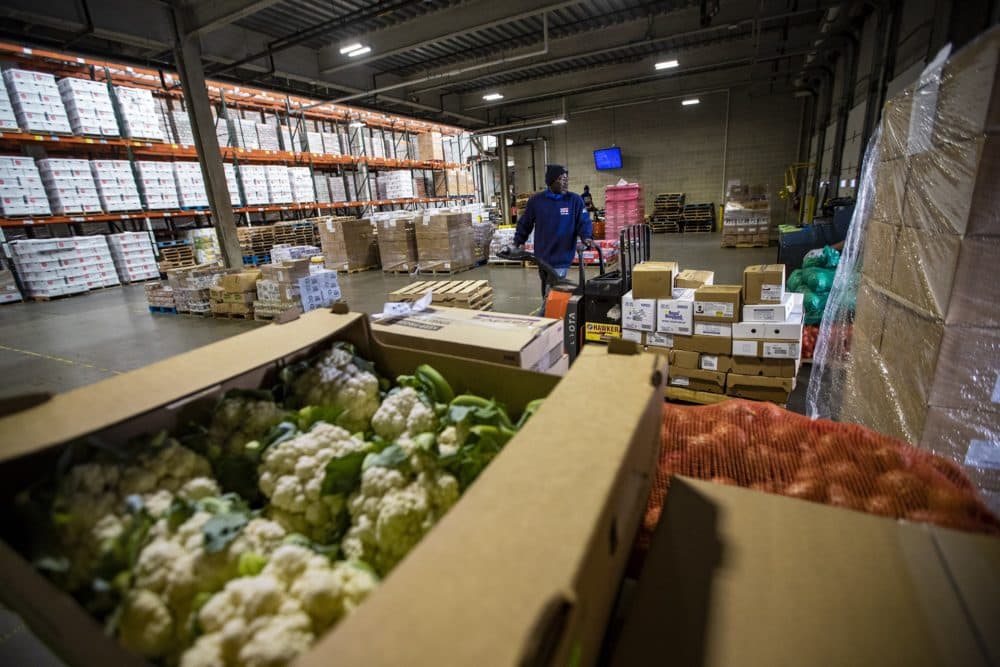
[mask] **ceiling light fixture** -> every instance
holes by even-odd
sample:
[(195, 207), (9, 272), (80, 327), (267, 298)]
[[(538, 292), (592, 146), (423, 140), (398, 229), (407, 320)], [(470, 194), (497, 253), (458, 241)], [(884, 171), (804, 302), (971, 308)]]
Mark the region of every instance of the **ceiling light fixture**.
[(367, 46), (351, 52), (346, 55), (352, 58), (357, 57), (371, 52), (372, 48)]
[(551, 121), (551, 124), (556, 125), (567, 124), (568, 120), (564, 118), (556, 118)]
[(505, 145), (507, 146), (511, 146), (515, 143), (514, 142), (512, 139), (508, 138), (505, 141)]
[(690, 99), (686, 99), (682, 101), (682, 106), (687, 106), (696, 105), (700, 103), (700, 100), (697, 98), (692, 98)]
[(498, 93), (490, 93), (483, 96), (483, 100), (488, 101), (493, 101), (503, 99), (504, 95), (502, 93)]
[(356, 42), (349, 45), (340, 48), (340, 54), (344, 55), (363, 48), (362, 44)]
[(679, 66), (679, 62), (676, 60), (670, 60), (666, 61), (659, 62), (655, 64), (655, 69), (658, 70), (670, 69), (675, 68)]

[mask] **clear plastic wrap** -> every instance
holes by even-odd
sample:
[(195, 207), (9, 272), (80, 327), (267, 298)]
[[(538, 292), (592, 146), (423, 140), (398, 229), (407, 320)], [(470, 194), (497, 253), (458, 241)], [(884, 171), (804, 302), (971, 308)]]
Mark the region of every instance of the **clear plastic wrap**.
[(994, 28), (948, 59), (947, 48), (927, 66), (917, 83), (886, 103), (879, 129), (867, 149), (854, 217), (821, 324), (807, 398), (809, 416), (859, 423), (961, 463), (993, 508), (1000, 506), (1000, 298), (992, 278), (1000, 248), (1000, 89), (997, 79), (1000, 28)]

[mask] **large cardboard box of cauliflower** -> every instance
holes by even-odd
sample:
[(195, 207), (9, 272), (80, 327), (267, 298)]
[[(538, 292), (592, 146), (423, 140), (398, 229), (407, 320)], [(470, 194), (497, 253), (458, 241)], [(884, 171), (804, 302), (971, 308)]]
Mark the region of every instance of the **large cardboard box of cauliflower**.
[[(594, 662), (649, 488), (650, 472), (657, 452), (664, 372), (659, 357), (588, 348), (563, 379), (516, 368), (382, 344), (363, 315), (316, 310), (288, 324), (267, 326), (44, 401), (0, 418), (0, 475), (4, 497), (0, 569), (0, 602), (19, 613), (33, 631), (69, 665), (140, 665), (156, 661), (184, 665), (499, 665)], [(615, 414), (596, 420), (580, 419), (580, 400), (598, 383), (622, 398)], [(76, 576), (78, 598), (87, 601), (100, 621), (57, 584)], [(407, 385), (386, 395), (372, 371)], [(518, 423), (530, 400), (545, 399), (523, 424)], [(21, 517), (40, 506), (48, 511), (27, 522)], [(115, 637), (105, 636), (102, 624), (108, 618)], [(183, 444), (154, 434), (184, 435)]]

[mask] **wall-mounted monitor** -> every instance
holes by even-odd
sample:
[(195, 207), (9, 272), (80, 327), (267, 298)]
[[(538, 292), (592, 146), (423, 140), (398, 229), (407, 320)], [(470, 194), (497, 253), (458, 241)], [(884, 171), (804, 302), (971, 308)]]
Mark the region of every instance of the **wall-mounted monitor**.
[(621, 149), (618, 147), (610, 147), (612, 148), (599, 149), (594, 151), (595, 168), (598, 170), (613, 170), (622, 168), (622, 160)]

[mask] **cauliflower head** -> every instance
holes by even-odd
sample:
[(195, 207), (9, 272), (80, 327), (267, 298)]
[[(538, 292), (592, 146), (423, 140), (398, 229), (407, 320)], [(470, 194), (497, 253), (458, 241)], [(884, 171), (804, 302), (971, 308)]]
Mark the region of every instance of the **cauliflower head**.
[(368, 446), (361, 437), (352, 436), (345, 428), (318, 421), (309, 431), (271, 447), (266, 451), (258, 469), (260, 489), (269, 500), (268, 514), (290, 532), (297, 532), (318, 543), (329, 544), (336, 536), (338, 515), (343, 511), (345, 499), (340, 495), (323, 495), (323, 486), (327, 464), (331, 459), (366, 450)]
[(336, 346), (314, 364), (294, 379), (291, 385), (292, 394), (304, 405), (314, 405), (334, 407), (344, 410), (337, 422), (352, 432), (363, 432), (368, 429), (371, 418), (379, 407), (380, 389), (378, 377), (371, 371), (358, 366), (352, 349), (348, 346)]
[(386, 397), (372, 417), (372, 428), (377, 435), (390, 442), (404, 435), (413, 436), (427, 432), (436, 432), (438, 421), (433, 407), (426, 402), (413, 387), (404, 387)]

